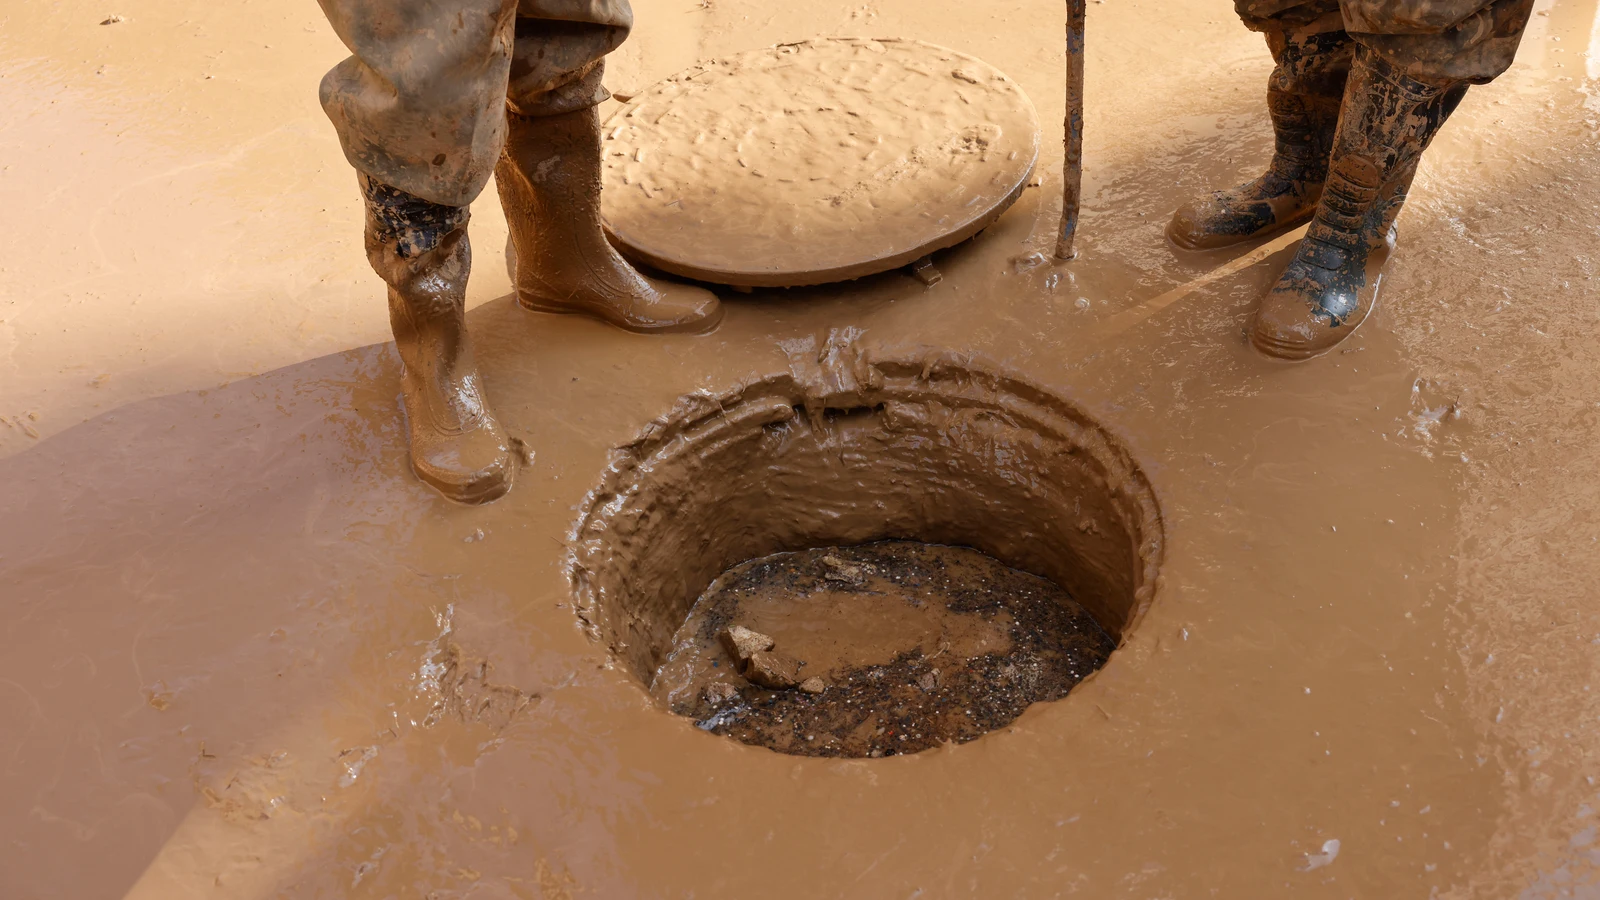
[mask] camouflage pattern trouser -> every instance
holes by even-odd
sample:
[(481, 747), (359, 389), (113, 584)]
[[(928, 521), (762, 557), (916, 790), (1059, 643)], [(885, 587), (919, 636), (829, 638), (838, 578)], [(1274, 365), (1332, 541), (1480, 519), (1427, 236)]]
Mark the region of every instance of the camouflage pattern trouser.
[(601, 84), (604, 56), (621, 44), (633, 26), (629, 0), (318, 0), (334, 29), (353, 54), (325, 75), (320, 97), (351, 165), (369, 178), (440, 205), (467, 207), (486, 185), (504, 144), (506, 110), (525, 116), (559, 115), (593, 106), (609, 96)]
[(1298, 44), (1315, 35), (1326, 35), (1325, 41), (1335, 41), (1344, 33), (1419, 80), (1442, 85), (1464, 82), (1485, 84), (1509, 68), (1533, 8), (1533, 0), (1235, 0), (1236, 11), (1249, 29), (1265, 33), (1276, 57), (1285, 43)]

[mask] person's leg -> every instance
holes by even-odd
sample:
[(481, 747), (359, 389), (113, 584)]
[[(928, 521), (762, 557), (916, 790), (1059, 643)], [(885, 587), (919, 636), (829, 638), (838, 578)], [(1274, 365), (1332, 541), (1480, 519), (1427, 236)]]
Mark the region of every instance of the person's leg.
[(1295, 3), (1280, 10), (1281, 4), (1244, 0), (1237, 5), (1247, 27), (1264, 33), (1276, 64), (1268, 84), (1267, 105), (1275, 135), (1274, 155), (1262, 177), (1191, 202), (1177, 210), (1167, 229), (1168, 237), (1180, 248), (1198, 250), (1225, 247), (1275, 234), (1311, 218), (1327, 174), (1327, 163), (1354, 44), (1341, 26), (1336, 0)]
[[(1470, 83), (1489, 81), (1509, 66), (1531, 9), (1531, 0), (1502, 0), (1484, 4), (1439, 34), (1351, 32), (1360, 45), (1349, 79), (1331, 158), (1329, 178), (1312, 223), (1293, 260), (1260, 307), (1251, 330), (1251, 344), (1268, 356), (1293, 360), (1317, 356), (1343, 341), (1367, 317), (1376, 300), (1381, 270), (1394, 241), (1394, 226), (1425, 148), (1462, 99)], [(1451, 6), (1457, 13), (1470, 4), (1452, 0), (1401, 3), (1396, 0), (1346, 0), (1345, 19), (1363, 28), (1384, 27), (1394, 32), (1437, 24), (1417, 16), (1439, 6)], [(1379, 6), (1393, 14), (1383, 19)]]
[(520, 305), (538, 311), (586, 314), (632, 332), (708, 332), (720, 322), (723, 307), (714, 295), (704, 289), (646, 277), (624, 260), (606, 239), (601, 222), (601, 136), (596, 105), (608, 95), (601, 85), (604, 55), (624, 40), (633, 19), (626, 0), (601, 0), (577, 5), (561, 0), (521, 0), (516, 28), (516, 47), (508, 98), (506, 144), (496, 171), (496, 181), (510, 229), (517, 294)]
[(403, 367), (401, 381), (413, 470), (424, 481), (450, 499), (466, 503), (484, 503), (504, 495), (512, 486), (516, 465), (508, 437), (491, 412), (471, 351), (464, 320), (464, 296), (472, 259), (467, 233), (468, 209), (431, 203), (362, 175), (360, 179), (367, 205), (366, 247), (370, 263), (387, 284), (391, 325)]
[(468, 206), (486, 184), (503, 143), (505, 90), (510, 66), (509, 42), (516, 0), (321, 0), (325, 13), (354, 55), (329, 72), (322, 82), (322, 102), (359, 177), (366, 206), (366, 247), (370, 263), (387, 284), (390, 319), (403, 366), (402, 385), (413, 471), (451, 500), (481, 504), (508, 492), (516, 469), (511, 443), (489, 408), (464, 325), (464, 298), (471, 256), (467, 234)]
[(1353, 37), (1411, 77), (1432, 83), (1487, 84), (1511, 66), (1533, 8), (1534, 0), (1341, 0), (1342, 15)]

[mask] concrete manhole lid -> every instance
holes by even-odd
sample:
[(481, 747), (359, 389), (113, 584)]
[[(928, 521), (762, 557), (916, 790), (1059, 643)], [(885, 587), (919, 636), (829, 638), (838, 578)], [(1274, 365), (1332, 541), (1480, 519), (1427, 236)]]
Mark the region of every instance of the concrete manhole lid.
[(655, 85), (620, 108), (606, 123), (604, 217), (608, 232), (624, 252), (667, 272), (711, 282), (745, 286), (792, 286), (844, 280), (891, 269), (964, 240), (994, 221), (1020, 195), (1035, 166), (1040, 141), (1037, 114), (1021, 88), (1004, 74), (974, 57), (931, 44), (904, 40), (820, 39), (756, 50), (695, 66)]

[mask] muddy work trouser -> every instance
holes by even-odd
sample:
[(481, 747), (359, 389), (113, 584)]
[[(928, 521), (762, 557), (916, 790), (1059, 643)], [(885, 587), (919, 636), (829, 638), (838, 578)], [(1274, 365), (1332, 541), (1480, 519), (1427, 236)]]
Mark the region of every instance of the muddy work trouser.
[(433, 203), (456, 207), (468, 206), (487, 183), (504, 144), (507, 112), (530, 117), (557, 115), (591, 107), (609, 96), (601, 84), (604, 56), (621, 44), (633, 25), (629, 0), (318, 0), (336, 32), (353, 54), (325, 75), (321, 85), (321, 102), (337, 131), (347, 159), (361, 174)]
[(1509, 68), (1533, 8), (1533, 0), (1235, 0), (1236, 11), (1249, 29), (1265, 33), (1282, 69), (1284, 48), (1312, 44), (1326, 47), (1343, 44), (1347, 57), (1355, 42), (1366, 46), (1415, 79), (1436, 84), (1487, 83)]

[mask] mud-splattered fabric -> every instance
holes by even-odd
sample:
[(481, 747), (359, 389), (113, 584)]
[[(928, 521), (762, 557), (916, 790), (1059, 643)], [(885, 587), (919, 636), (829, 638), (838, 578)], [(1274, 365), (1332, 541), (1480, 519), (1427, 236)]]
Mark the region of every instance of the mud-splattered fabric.
[(1235, 0), (1236, 10), (1248, 28), (1271, 35), (1310, 34), (1343, 31), (1414, 78), (1435, 83), (1486, 83), (1509, 68), (1533, 8), (1533, 0)]
[(525, 116), (557, 115), (593, 106), (609, 96), (601, 84), (604, 56), (621, 44), (632, 28), (632, 13), (628, 0), (318, 0), (335, 30), (353, 55), (332, 69), (321, 82), (321, 100), (351, 164), (366, 176), (426, 200), (449, 206), (467, 206), (483, 190), (502, 150), (507, 109)]
[(1336, 121), (1346, 82), (1354, 57), (1355, 42), (1344, 30), (1312, 31), (1304, 29), (1276, 29), (1266, 31), (1267, 44), (1277, 65), (1268, 87), (1273, 91), (1309, 99), (1318, 98), (1331, 108), (1332, 120)]
[(446, 206), (433, 203), (387, 185), (363, 174), (358, 174), (367, 212), (367, 233), (370, 239), (386, 247), (391, 247), (400, 260), (415, 259), (437, 248), (449, 234), (466, 225), (470, 217), (470, 209), (464, 206)]

